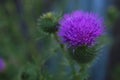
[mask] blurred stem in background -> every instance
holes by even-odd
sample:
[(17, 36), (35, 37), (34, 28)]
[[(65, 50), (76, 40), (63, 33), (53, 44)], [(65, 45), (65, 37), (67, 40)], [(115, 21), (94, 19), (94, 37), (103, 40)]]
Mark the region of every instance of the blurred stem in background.
[(119, 50), (120, 46), (120, 0), (111, 0), (114, 2), (113, 6), (115, 7), (111, 9), (113, 10), (110, 10), (113, 12), (111, 13), (115, 15), (111, 15), (110, 19), (111, 18), (114, 16), (118, 16), (113, 18), (114, 19), (113, 23), (112, 27), (113, 25), (111, 32), (112, 33), (111, 36), (113, 38), (113, 42), (110, 52), (110, 56), (107, 70), (108, 72), (107, 73), (106, 80), (119, 80), (120, 78), (118, 75), (120, 75), (120, 72), (118, 66), (119, 68), (120, 62), (120, 48)]

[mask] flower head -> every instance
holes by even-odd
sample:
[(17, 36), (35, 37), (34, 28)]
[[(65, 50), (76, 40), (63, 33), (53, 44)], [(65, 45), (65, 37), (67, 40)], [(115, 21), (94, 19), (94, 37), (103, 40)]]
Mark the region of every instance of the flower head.
[(96, 15), (92, 13), (88, 13), (80, 11), (76, 11), (70, 14), (65, 14), (61, 20), (59, 21), (60, 27), (59, 25), (58, 35), (64, 44), (65, 43), (66, 43), (71, 46), (93, 46), (91, 45), (95, 44), (97, 38), (100, 37), (103, 32), (104, 28), (104, 25), (102, 19), (100, 18)]
[(4, 71), (6, 66), (6, 65), (3, 59), (0, 58), (0, 72)]

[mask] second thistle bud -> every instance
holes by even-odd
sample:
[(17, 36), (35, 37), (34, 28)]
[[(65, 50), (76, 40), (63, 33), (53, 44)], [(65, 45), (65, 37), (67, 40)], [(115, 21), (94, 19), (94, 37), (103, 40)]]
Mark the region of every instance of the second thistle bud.
[(0, 59), (0, 73), (4, 71), (5, 71), (6, 67), (6, 65), (5, 61), (1, 58)]
[(47, 13), (42, 15), (39, 20), (38, 23), (38, 25), (44, 32), (49, 33), (55, 33), (57, 30), (58, 21), (60, 17), (61, 16), (54, 14), (56, 13), (49, 12)]

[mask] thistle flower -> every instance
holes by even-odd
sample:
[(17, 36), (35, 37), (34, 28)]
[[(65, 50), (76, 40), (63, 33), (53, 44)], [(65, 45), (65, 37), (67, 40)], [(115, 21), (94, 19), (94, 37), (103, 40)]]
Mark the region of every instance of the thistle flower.
[(59, 22), (60, 26), (59, 27), (58, 35), (63, 43), (67, 44), (71, 46), (77, 47), (84, 46), (91, 46), (95, 44), (96, 43), (96, 39), (102, 35), (104, 29), (104, 25), (102, 20), (96, 15), (92, 13), (87, 13), (80, 11), (76, 11), (70, 14), (65, 14), (63, 17)]
[(101, 18), (100, 18), (96, 15), (92, 13), (87, 13), (80, 11), (76, 11), (70, 14), (65, 14), (61, 20), (59, 22), (60, 25), (58, 31), (58, 35), (63, 43), (69, 45), (68, 51), (72, 58), (78, 62), (79, 63), (88, 63), (92, 61), (96, 55), (96, 53), (97, 47), (95, 45), (97, 41), (96, 40), (103, 34), (104, 28), (104, 24)]
[(0, 60), (0, 72), (3, 72), (5, 69), (6, 65), (3, 59), (1, 57)]

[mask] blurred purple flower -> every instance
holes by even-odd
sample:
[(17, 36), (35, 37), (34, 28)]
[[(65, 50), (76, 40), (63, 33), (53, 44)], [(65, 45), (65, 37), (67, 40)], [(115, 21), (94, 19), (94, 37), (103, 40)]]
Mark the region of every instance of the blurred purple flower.
[(1, 57), (0, 59), (0, 72), (3, 72), (5, 70), (6, 66), (6, 65), (3, 59)]
[(78, 46), (91, 46), (95, 44), (96, 43), (96, 39), (101, 36), (104, 30), (104, 25), (103, 20), (96, 15), (92, 13), (87, 13), (80, 11), (76, 11), (70, 14), (65, 14), (61, 20), (59, 21), (60, 27), (59, 25), (58, 35), (60, 38), (62, 42), (66, 44), (66, 43), (71, 46), (77, 47)]

